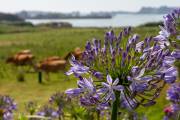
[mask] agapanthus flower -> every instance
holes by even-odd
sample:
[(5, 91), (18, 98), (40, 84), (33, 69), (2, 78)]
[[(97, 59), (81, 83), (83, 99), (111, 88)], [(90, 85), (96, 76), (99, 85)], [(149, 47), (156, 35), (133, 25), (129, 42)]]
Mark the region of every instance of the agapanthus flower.
[(168, 90), (167, 93), (167, 99), (174, 103), (180, 104), (180, 83), (176, 83), (172, 85), (171, 86)]
[[(180, 8), (174, 10), (170, 13), (164, 16), (163, 22), (163, 26), (160, 26), (161, 32), (160, 30), (159, 35), (157, 35), (154, 39), (158, 41), (158, 42), (161, 46), (163, 48), (169, 46), (167, 47), (174, 48), (176, 53), (176, 54), (180, 54), (179, 52), (180, 48)], [(177, 52), (176, 50), (177, 48)]]
[(173, 84), (172, 84), (168, 90), (167, 91), (167, 98), (171, 103), (171, 105), (170, 105), (164, 109), (165, 117), (164, 115), (164, 120), (179, 120), (180, 118), (179, 113), (180, 115), (180, 92), (179, 94), (180, 88), (180, 83), (178, 82)]
[(80, 94), (83, 93), (88, 93), (90, 95), (94, 93), (95, 92), (95, 88), (93, 84), (93, 82), (91, 78), (87, 79), (85, 78), (83, 79), (78, 81), (77, 83), (79, 87), (80, 88), (74, 89), (70, 89), (66, 90), (66, 92), (65, 93), (70, 96), (74, 96), (75, 94), (75, 96)]
[(164, 16), (163, 22), (163, 26), (160, 26), (161, 30), (157, 36), (153, 38), (155, 39), (154, 40), (158, 42), (158, 43), (161, 47), (162, 48), (168, 48), (170, 50), (171, 54), (171, 56), (175, 58), (176, 62), (175, 64), (179, 70), (180, 73), (180, 65), (179, 67), (180, 60), (179, 62), (180, 58), (180, 8), (178, 8), (174, 10), (170, 13)]
[(70, 75), (74, 73), (78, 74), (82, 74), (88, 72), (89, 68), (80, 63), (81, 62), (76, 61), (74, 56), (72, 56), (72, 58), (70, 62), (71, 66), (72, 66), (70, 70), (67, 72), (65, 73), (68, 75)]
[(175, 50), (171, 53), (173, 57), (179, 60), (180, 60), (180, 49), (176, 50)]
[[(85, 105), (98, 105), (102, 103), (109, 103), (111, 107), (111, 104), (118, 99), (122, 99), (123, 103), (130, 104), (125, 106), (136, 108), (140, 105), (147, 106), (155, 104), (154, 100), (158, 97), (161, 90), (166, 83), (173, 83), (176, 79), (177, 74), (177, 70), (173, 66), (174, 61), (170, 61), (175, 58), (171, 54), (168, 48), (162, 49), (158, 42), (151, 37), (145, 38), (143, 42), (137, 34), (131, 35), (131, 28), (127, 28), (120, 32), (118, 36), (115, 35), (114, 31), (110, 31), (105, 34), (104, 45), (101, 40), (93, 39), (93, 42), (88, 41), (86, 45), (84, 53), (81, 61), (78, 61), (73, 58), (71, 62), (72, 67), (70, 69), (68, 73), (73, 74), (80, 79), (78, 82), (78, 88), (66, 90), (66, 94), (73, 96), (79, 96), (81, 102)], [(89, 79), (86, 78), (89, 76)]]
[(17, 109), (16, 104), (13, 99), (8, 96), (4, 96), (0, 95), (0, 119), (7, 120), (13, 120), (13, 111)]
[(113, 102), (115, 99), (115, 95), (114, 90), (121, 91), (123, 90), (123, 86), (119, 85), (118, 86), (119, 81), (118, 77), (114, 82), (110, 75), (107, 75), (107, 83), (103, 82), (102, 83), (103, 88), (101, 89), (103, 89), (102, 92), (105, 93), (107, 92), (107, 95), (105, 97), (105, 101), (108, 101), (110, 98)]
[(49, 106), (46, 105), (42, 107), (37, 113), (37, 115), (41, 116), (46, 117), (51, 120), (51, 119), (56, 118), (60, 117), (59, 116), (58, 111), (53, 108)]
[[(88, 79), (84, 78), (80, 80), (77, 83), (79, 87), (80, 88), (70, 89), (66, 90), (65, 93), (69, 96), (73, 97), (80, 96), (80, 103), (83, 105), (88, 106), (92, 106), (97, 104), (99, 96), (97, 93), (95, 86), (94, 87), (93, 82), (91, 78)], [(84, 96), (82, 95), (83, 93), (84, 95)]]
[(50, 97), (49, 102), (57, 108), (57, 112), (59, 116), (59, 117), (64, 115), (64, 109), (67, 105), (68, 106), (70, 100), (64, 93), (58, 92), (54, 94)]

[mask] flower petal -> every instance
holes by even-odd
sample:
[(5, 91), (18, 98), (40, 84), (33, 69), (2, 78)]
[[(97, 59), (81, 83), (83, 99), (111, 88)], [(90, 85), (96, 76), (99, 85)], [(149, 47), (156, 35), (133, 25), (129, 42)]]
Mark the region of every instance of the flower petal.
[(125, 88), (121, 85), (116, 85), (118, 86), (113, 86), (113, 90), (114, 89), (118, 91), (121, 91)]
[(107, 75), (107, 80), (108, 84), (112, 84), (112, 77), (109, 75)]
[(119, 82), (119, 78), (115, 78), (117, 79), (113, 82), (113, 86), (117, 85)]

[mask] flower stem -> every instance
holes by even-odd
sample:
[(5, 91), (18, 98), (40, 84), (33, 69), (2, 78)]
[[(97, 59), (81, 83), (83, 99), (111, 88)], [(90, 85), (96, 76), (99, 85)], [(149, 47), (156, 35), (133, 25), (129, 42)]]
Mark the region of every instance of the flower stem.
[(120, 99), (120, 93), (116, 91), (115, 94), (115, 98), (116, 98), (114, 102), (113, 103), (112, 107), (111, 120), (117, 120), (118, 115), (118, 111)]
[(97, 120), (100, 120), (100, 110), (97, 110)]

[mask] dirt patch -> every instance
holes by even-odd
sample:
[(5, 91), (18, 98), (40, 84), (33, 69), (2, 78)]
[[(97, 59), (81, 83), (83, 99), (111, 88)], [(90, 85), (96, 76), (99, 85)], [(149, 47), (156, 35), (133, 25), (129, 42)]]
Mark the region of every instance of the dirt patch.
[(0, 47), (3, 46), (3, 47), (6, 46), (19, 45), (23, 45), (27, 44), (27, 43), (20, 41), (0, 41)]

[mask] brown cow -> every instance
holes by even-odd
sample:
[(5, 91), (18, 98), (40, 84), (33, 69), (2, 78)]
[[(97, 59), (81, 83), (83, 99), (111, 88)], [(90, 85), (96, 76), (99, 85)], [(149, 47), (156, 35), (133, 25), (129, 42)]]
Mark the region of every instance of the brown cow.
[(74, 59), (81, 60), (82, 59), (82, 55), (83, 51), (80, 49), (82, 48), (76, 47), (72, 53), (72, 55), (76, 58)]
[(21, 66), (32, 65), (33, 63), (34, 56), (31, 52), (30, 50), (25, 50), (21, 51), (10, 57), (9, 56), (6, 60), (6, 63), (11, 63), (17, 66)]
[(35, 70), (39, 72), (45, 72), (47, 76), (47, 78), (45, 79), (49, 80), (49, 73), (56, 73), (62, 71), (64, 71), (66, 67), (67, 62), (66, 60), (61, 58), (57, 56), (51, 56), (53, 57), (49, 57), (45, 59), (42, 61), (41, 61), (35, 65)]
[(73, 51), (69, 52), (64, 59), (66, 60), (70, 59), (68, 58), (73, 56), (72, 55), (74, 56), (76, 60), (81, 60), (82, 58), (83, 51), (80, 49), (82, 48), (76, 47)]
[[(20, 81), (24, 81), (24, 71), (22, 67), (25, 66), (29, 66), (30, 68), (33, 64), (34, 56), (30, 50), (25, 50), (21, 51), (12, 56), (7, 58), (6, 61), (6, 63), (10, 63), (18, 67), (21, 67), (21, 69), (18, 69), (18, 80)], [(29, 68), (27, 71), (28, 71), (31, 69)]]

